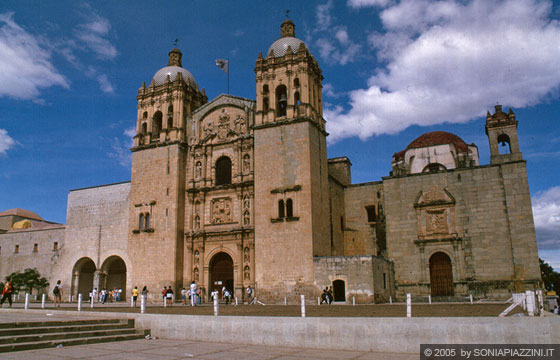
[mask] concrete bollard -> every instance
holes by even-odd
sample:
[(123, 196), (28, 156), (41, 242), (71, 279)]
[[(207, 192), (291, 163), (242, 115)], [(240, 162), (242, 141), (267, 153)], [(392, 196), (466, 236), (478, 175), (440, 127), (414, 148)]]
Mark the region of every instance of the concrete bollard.
[(287, 305), (287, 299), (288, 298), (284, 297), (284, 305)]
[(539, 313), (541, 317), (544, 316), (544, 308), (543, 291), (541, 290), (537, 290), (538, 303), (539, 307)]
[(80, 294), (82, 293), (78, 294), (78, 306), (77, 311), (81, 311), (82, 303), (82, 294)]
[(429, 294), (428, 298), (429, 304), (432, 304), (431, 294), (430, 296)]
[(219, 314), (219, 308), (218, 297), (219, 296), (215, 295), (213, 300), (214, 316), (218, 316)]
[(389, 304), (392, 304), (392, 298), (393, 297), (389, 296)]
[(94, 300), (93, 295), (90, 299), (90, 308), (94, 308)]
[(163, 298), (163, 307), (167, 307), (167, 300), (165, 296)]
[(534, 316), (536, 311), (535, 296), (533, 291), (529, 290), (526, 291), (527, 311), (529, 315), (530, 316)]
[(45, 308), (46, 298), (46, 294), (42, 294), (42, 298), (41, 307), (43, 309)]
[(134, 307), (134, 300), (133, 296), (131, 296), (130, 303), (130, 307)]
[(472, 305), (473, 303), (473, 298), (472, 294), (469, 294), (470, 302)]
[(24, 309), (26, 309), (26, 311), (29, 307), (29, 294), (27, 293), (25, 294), (25, 298)]
[(191, 304), (191, 306), (195, 306), (195, 296), (197, 295), (191, 294), (190, 298)]
[(239, 298), (235, 297), (235, 306), (238, 306), (238, 299)]
[(140, 310), (141, 314), (144, 314), (146, 310), (146, 295), (141, 295), (141, 308)]
[(301, 296), (301, 317), (305, 317), (306, 313), (305, 308), (305, 296), (303, 293)]
[(411, 303), (412, 305), (411, 298), (411, 294), (408, 293), (407, 296), (407, 302), (406, 300), (407, 308), (407, 317), (410, 318), (411, 318)]
[(355, 307), (355, 298), (353, 295), (352, 299), (352, 303)]
[(317, 298), (318, 300), (317, 304), (320, 305), (320, 297)]

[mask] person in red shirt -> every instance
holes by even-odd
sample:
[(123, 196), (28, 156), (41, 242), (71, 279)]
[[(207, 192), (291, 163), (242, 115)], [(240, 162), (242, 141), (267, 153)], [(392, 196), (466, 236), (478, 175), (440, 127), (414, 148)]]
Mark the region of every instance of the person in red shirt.
[(2, 306), (6, 299), (8, 300), (10, 308), (11, 306), (12, 308), (12, 298), (13, 286), (10, 277), (6, 277), (6, 283), (4, 286), (2, 293), (2, 298), (0, 301), (0, 307)]

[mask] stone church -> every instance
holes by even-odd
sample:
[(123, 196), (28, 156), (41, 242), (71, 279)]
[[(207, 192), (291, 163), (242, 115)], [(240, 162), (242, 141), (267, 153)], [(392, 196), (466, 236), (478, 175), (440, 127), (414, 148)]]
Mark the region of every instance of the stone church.
[(170, 51), (168, 64), (156, 72), (148, 86), (143, 82), (137, 93), (137, 117), (130, 182), (73, 190), (69, 192), (66, 225), (48, 223), (32, 212), (16, 209), (0, 212), (0, 276), (32, 266), (49, 277), (51, 284), (61, 278), (67, 294), (87, 294), (91, 289), (121, 287), (128, 296), (134, 286), (149, 288), (149, 299), (156, 301), (163, 286), (170, 286), (177, 292), (195, 280), (204, 290), (205, 296), (225, 286), (240, 299), (246, 299), (245, 287), (254, 286), (258, 298), (267, 303), (298, 300), (301, 293), (314, 300), (325, 287), (333, 286), (335, 301), (380, 302), (409, 293), (414, 295), (508, 297), (511, 292), (540, 286), (540, 273), (526, 166), (518, 145), (516, 116), (511, 109), (505, 114), (499, 105), (486, 121), (491, 157), (489, 165), (479, 165), (478, 147), (442, 130), (422, 135), (392, 157), (392, 172), (380, 181), (352, 185), (350, 160), (345, 157), (327, 159), (325, 122), (323, 112), (321, 68), (304, 43), (295, 36), (295, 24), (288, 19), (281, 24), (281, 37), (256, 58), (256, 100), (221, 94), (210, 102), (190, 71), (182, 67), (182, 54), (177, 48)]

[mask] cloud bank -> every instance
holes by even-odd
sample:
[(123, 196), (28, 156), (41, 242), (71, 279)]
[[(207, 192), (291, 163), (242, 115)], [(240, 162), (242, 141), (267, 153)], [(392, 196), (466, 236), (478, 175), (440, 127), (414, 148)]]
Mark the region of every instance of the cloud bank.
[(539, 249), (546, 250), (560, 250), (560, 185), (549, 189), (543, 192), (537, 193), (532, 199), (535, 227)]
[(40, 93), (40, 89), (55, 86), (61, 86), (69, 89), (69, 81), (54, 66), (51, 61), (51, 52), (45, 48), (40, 46), (36, 38), (14, 22), (13, 17), (14, 13), (0, 14), (0, 97), (4, 96), (22, 100), (38, 99)]
[[(380, 12), (384, 32), (369, 34), (369, 45), (377, 57), (379, 64), (371, 69), (372, 75), (368, 81), (368, 88), (350, 91), (347, 107), (339, 105), (324, 110), (330, 142), (355, 136), (365, 139), (373, 135), (397, 133), (412, 125), (432, 125), (446, 122), (463, 123), (482, 115), (498, 101), (506, 106), (521, 107), (537, 104), (559, 88), (560, 80), (560, 26), (557, 20), (551, 20), (551, 3), (547, 1), (525, 0), (510, 0), (494, 1), (476, 0), (463, 2), (419, 0), (405, 0), (387, 7)], [(347, 2), (351, 7), (378, 6), (388, 3), (383, 1), (356, 0)]]

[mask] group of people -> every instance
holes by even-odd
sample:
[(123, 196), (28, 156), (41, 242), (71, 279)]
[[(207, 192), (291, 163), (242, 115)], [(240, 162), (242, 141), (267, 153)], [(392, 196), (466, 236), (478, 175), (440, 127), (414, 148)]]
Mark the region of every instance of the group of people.
[(188, 289), (182, 287), (181, 294), (182, 305), (192, 304), (190, 305), (194, 306), (202, 303), (202, 295), (203, 291), (202, 287), (198, 287), (195, 281), (192, 281)]
[(111, 302), (115, 301), (117, 302), (122, 301), (122, 288), (116, 288), (116, 287), (112, 290), (108, 290), (104, 288), (100, 291), (96, 288), (92, 289), (89, 293), (90, 302), (92, 298), (96, 302), (100, 302), (104, 304), (109, 301)]
[(321, 300), (320, 304), (327, 303), (325, 304), (330, 304), (332, 303), (334, 299), (332, 291), (332, 288), (326, 287), (323, 291), (323, 292), (321, 296)]

